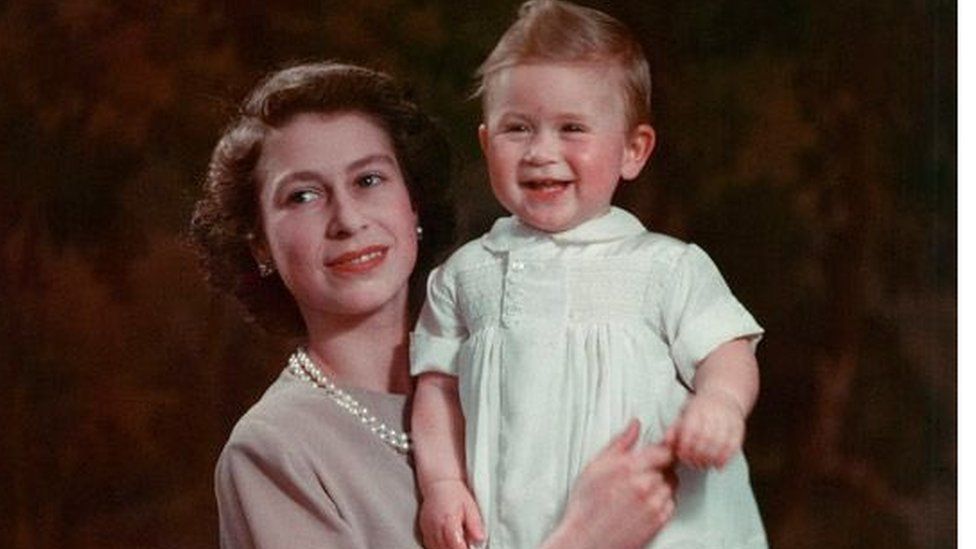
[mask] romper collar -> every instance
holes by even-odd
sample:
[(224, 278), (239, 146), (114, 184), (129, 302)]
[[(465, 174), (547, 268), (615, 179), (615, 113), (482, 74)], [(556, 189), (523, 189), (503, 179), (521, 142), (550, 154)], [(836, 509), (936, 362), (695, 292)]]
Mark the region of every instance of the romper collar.
[(589, 220), (574, 228), (558, 233), (550, 233), (536, 229), (522, 222), (515, 216), (501, 218), (496, 221), (489, 232), (481, 238), (482, 245), (489, 250), (495, 252), (504, 252), (550, 241), (560, 244), (583, 244), (609, 241), (641, 234), (646, 231), (644, 225), (632, 214), (618, 207), (612, 207), (607, 213), (597, 218)]

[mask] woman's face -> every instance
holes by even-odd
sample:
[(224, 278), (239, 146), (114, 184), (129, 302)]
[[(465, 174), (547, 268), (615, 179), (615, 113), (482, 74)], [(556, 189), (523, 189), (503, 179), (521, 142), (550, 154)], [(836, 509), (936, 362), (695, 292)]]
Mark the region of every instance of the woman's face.
[(325, 114), (301, 114), (266, 137), (256, 171), (259, 188), (259, 206), (264, 239), (256, 242), (253, 253), (260, 262), (271, 261), (294, 297), (308, 326), (326, 319), (352, 318), (382, 312), (401, 315), (406, 311), (409, 278), (417, 259), (416, 217), (389, 135), (365, 114), (350, 111)]

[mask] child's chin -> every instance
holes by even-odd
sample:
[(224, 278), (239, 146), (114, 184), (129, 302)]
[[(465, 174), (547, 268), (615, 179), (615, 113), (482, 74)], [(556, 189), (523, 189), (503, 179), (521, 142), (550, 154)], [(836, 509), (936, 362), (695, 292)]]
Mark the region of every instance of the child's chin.
[(559, 233), (567, 230), (573, 227), (567, 224), (539, 223), (528, 223), (535, 228), (541, 231), (549, 233)]
[(538, 230), (550, 233), (559, 233), (573, 228), (576, 224), (573, 219), (554, 216), (549, 217), (537, 216), (522, 217), (522, 221)]

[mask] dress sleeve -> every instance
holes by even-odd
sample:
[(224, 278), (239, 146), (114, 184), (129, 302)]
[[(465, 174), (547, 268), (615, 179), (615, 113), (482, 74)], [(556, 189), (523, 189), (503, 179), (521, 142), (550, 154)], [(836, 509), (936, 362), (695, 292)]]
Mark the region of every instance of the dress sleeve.
[(325, 547), (348, 548), (366, 548), (364, 544), (342, 518), (336, 506), (310, 466), (307, 456), (300, 455), (302, 446), (291, 444), (270, 425), (256, 419), (235, 428), (217, 463), (215, 477), (215, 489), (219, 515), (220, 543), (222, 549), (308, 549)]
[(764, 330), (738, 300), (734, 297), (714, 263), (704, 251), (692, 244), (677, 258), (669, 277), (669, 285), (663, 297), (662, 310), (664, 324), (674, 362), (682, 379), (688, 386), (692, 386), (695, 368), (710, 352), (723, 343), (742, 337), (750, 338), (754, 350)]
[(456, 355), (468, 332), (461, 317), (457, 299), (457, 288), (445, 268), (441, 266), (433, 270), (428, 278), (427, 287), (427, 298), (423, 306), (415, 329), (411, 336), (410, 352), (411, 362), (411, 374), (416, 375), (427, 372), (440, 372), (452, 375), (457, 375)]

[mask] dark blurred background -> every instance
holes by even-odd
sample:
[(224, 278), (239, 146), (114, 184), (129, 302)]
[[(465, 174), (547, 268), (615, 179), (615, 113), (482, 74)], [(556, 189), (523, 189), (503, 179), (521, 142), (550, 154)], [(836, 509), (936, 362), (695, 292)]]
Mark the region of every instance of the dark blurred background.
[[(479, 235), (500, 212), (488, 191), (475, 136), (479, 105), (466, 99), (472, 88), (471, 74), (510, 21), (518, 2), (376, 0), (368, 3), (239, 0), (99, 1), (0, 0), (0, 404), (0, 546), (17, 548), (212, 547), (217, 544), (211, 469), (231, 426), (281, 370), (288, 345), (244, 324), (235, 303), (210, 295), (183, 240), (210, 150), (237, 102), (260, 75), (290, 60), (333, 58), (376, 66), (414, 84), (420, 99), (447, 126), (465, 166), (457, 180), (462, 236)], [(953, 548), (956, 534), (956, 4), (938, 0), (636, 0), (589, 3), (626, 21), (644, 41), (655, 77), (653, 111), (660, 144), (641, 180), (625, 186), (619, 198), (651, 227), (700, 244), (714, 257), (737, 294), (769, 331), (760, 351), (764, 385), (746, 443), (756, 489), (773, 547)]]

